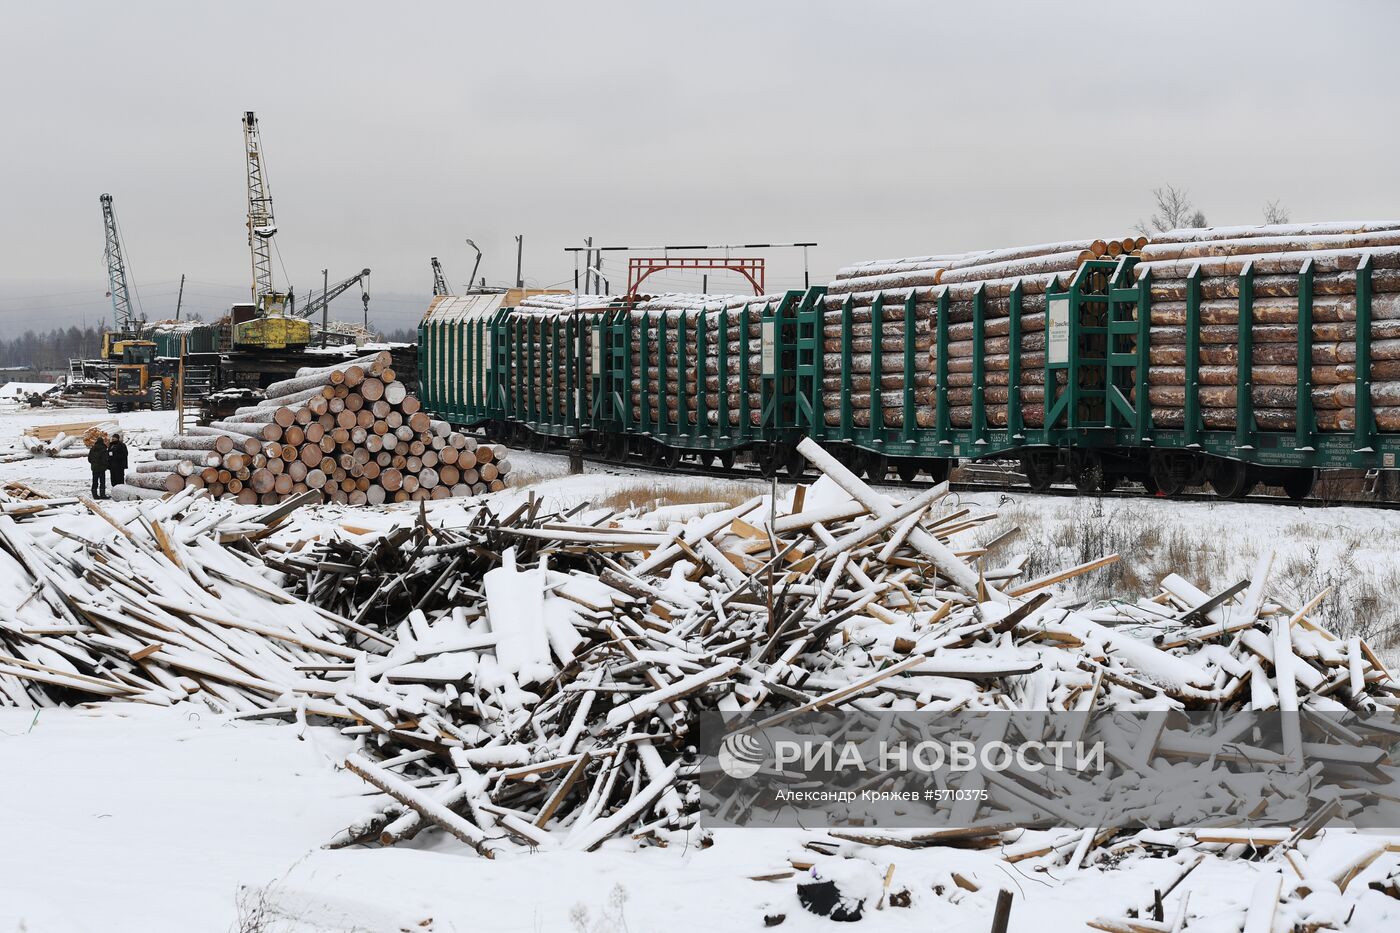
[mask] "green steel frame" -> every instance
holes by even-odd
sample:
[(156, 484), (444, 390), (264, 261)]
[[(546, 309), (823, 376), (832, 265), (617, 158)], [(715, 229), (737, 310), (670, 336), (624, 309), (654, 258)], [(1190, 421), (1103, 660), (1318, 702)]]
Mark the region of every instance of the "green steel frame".
[[(1313, 267), (1307, 262), (1298, 274), (1297, 410), (1294, 431), (1259, 431), (1253, 410), (1253, 268), (1247, 264), (1239, 276), (1235, 428), (1221, 431), (1205, 427), (1197, 392), (1187, 391), (1183, 425), (1169, 428), (1155, 425), (1148, 395), (1151, 325), (1151, 274), (1134, 277), (1134, 257), (1084, 262), (1071, 284), (1046, 293), (1045, 426), (1027, 426), (1021, 397), (1024, 289), (1018, 284), (1009, 292), (1009, 395), (1005, 427), (988, 424), (985, 369), (986, 292), (973, 294), (973, 385), (970, 427), (952, 426), (948, 396), (948, 293), (941, 292), (930, 326), (937, 351), (933, 426), (918, 427), (915, 388), (920, 367), (914, 339), (902, 347), (903, 384), (897, 424), (886, 424), (880, 379), (887, 351), (873, 338), (868, 414), (858, 419), (853, 408), (853, 306), (849, 299), (828, 319), (824, 287), (788, 292), (782, 299), (676, 320), (618, 309), (547, 321), (501, 308), (493, 317), (444, 323), (430, 318), (420, 324), (418, 356), (425, 407), (455, 424), (476, 424), (495, 419), (518, 422), (541, 434), (573, 438), (589, 431), (640, 436), (679, 450), (725, 451), (761, 443), (792, 443), (804, 435), (900, 458), (1014, 457), (1030, 448), (1180, 451), (1234, 459), (1266, 467), (1396, 468), (1400, 436), (1378, 433), (1370, 394), (1372, 262), (1365, 257), (1356, 272), (1356, 425), (1344, 431), (1319, 431), (1312, 401)], [(1185, 369), (1188, 388), (1198, 386), (1200, 370), (1201, 273), (1195, 268), (1187, 277)], [(877, 299), (870, 311), (876, 335), (887, 321), (901, 319), (905, 334), (918, 334), (921, 324), (913, 295), (901, 303)], [(839, 377), (841, 410), (825, 411), (824, 380)], [(826, 352), (824, 327), (839, 320), (839, 350)], [(736, 378), (741, 388), (735, 425), (728, 387)], [(675, 418), (669, 415), (668, 381), (679, 387)], [(719, 391), (711, 391), (706, 380), (713, 359)], [(591, 406), (583, 405), (582, 384), (591, 378)], [(690, 327), (695, 327), (694, 360), (687, 359)], [(753, 393), (752, 357), (763, 361)], [(737, 330), (737, 360), (731, 348), (730, 331)], [(654, 379), (651, 370), (674, 377)]]

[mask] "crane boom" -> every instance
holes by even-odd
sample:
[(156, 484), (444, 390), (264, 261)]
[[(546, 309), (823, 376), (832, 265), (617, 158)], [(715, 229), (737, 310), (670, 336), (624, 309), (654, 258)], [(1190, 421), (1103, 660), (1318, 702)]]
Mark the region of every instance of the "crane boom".
[(325, 292), (315, 295), (303, 305), (288, 314), (293, 317), (307, 319), (322, 312), (334, 299), (356, 284), (362, 284), (362, 300), (368, 305), (368, 279), (370, 275), (370, 269), (366, 268), (356, 274), (330, 286)]
[(436, 256), (430, 259), (433, 276), (433, 294), (435, 297), (442, 296), (452, 296), (451, 287), (447, 284), (441, 264)]
[(262, 310), (267, 298), (275, 294), (272, 285), (271, 241), (277, 230), (273, 210), (273, 202), (265, 172), (260, 134), (254, 112), (244, 112), (243, 123), (246, 160), (249, 244), (252, 258), (252, 295), (254, 304)]
[(131, 309), (124, 256), (113, 207), (113, 197), (105, 192), (100, 196), (105, 232), (105, 255), (114, 319), (114, 325), (119, 332), (134, 331), (135, 317)]

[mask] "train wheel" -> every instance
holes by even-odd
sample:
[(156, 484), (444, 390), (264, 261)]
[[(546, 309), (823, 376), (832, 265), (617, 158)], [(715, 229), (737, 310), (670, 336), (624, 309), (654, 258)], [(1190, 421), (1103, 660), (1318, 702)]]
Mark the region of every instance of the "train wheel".
[(787, 451), (784, 456), (784, 466), (790, 478), (797, 481), (803, 474), (807, 465), (806, 458), (794, 448)]
[(627, 461), (628, 456), (628, 439), (624, 437), (612, 437), (606, 439), (602, 444), (604, 455), (608, 460), (619, 463)]
[(1185, 489), (1185, 479), (1176, 475), (1172, 469), (1171, 459), (1167, 457), (1155, 457), (1150, 464), (1151, 477), (1156, 493), (1169, 497), (1177, 495)]
[(1100, 491), (1105, 481), (1105, 474), (1102, 459), (1097, 453), (1089, 452), (1075, 459), (1073, 482), (1079, 494), (1088, 495)]
[(771, 479), (777, 475), (779, 467), (778, 459), (774, 450), (770, 447), (765, 445), (756, 449), (754, 454), (755, 462), (762, 477)]
[(1026, 475), (1029, 487), (1033, 492), (1042, 493), (1048, 490), (1053, 483), (1054, 475), (1054, 464), (1048, 458), (1033, 456), (1027, 456), (1022, 461), (1022, 471)]
[(735, 463), (735, 454), (733, 450), (726, 450), (717, 455), (718, 464), (725, 470), (732, 470)]
[(866, 452), (862, 459), (862, 468), (867, 478), (872, 481), (882, 481), (886, 478), (888, 471), (888, 460), (886, 456), (880, 453)]
[(1307, 498), (1311, 493), (1317, 478), (1317, 470), (1308, 468), (1301, 468), (1288, 471), (1281, 484), (1286, 496), (1295, 501), (1301, 501)]
[(1214, 459), (1208, 467), (1208, 482), (1215, 493), (1222, 498), (1236, 499), (1241, 498), (1248, 494), (1256, 483), (1250, 478), (1248, 465), (1242, 461)]
[(1105, 472), (1102, 479), (1098, 490), (1103, 493), (1111, 493), (1117, 488), (1121, 480), (1121, 476)]
[(925, 461), (924, 467), (932, 479), (935, 483), (947, 481), (950, 475), (952, 461), (942, 458)]
[(896, 461), (896, 470), (897, 474), (902, 481), (906, 483), (912, 483), (917, 477), (919, 470), (919, 466), (916, 461), (902, 460)]
[(680, 451), (675, 448), (666, 447), (662, 449), (661, 462), (666, 469), (673, 469), (679, 464), (680, 458)]

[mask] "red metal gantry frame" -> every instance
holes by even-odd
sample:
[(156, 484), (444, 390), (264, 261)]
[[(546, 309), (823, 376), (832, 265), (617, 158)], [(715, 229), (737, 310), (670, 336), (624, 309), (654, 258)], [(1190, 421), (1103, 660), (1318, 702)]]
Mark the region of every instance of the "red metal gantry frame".
[(745, 277), (753, 286), (755, 296), (764, 294), (766, 262), (764, 258), (742, 258), (630, 257), (628, 267), (628, 283), (627, 294), (629, 298), (635, 298), (643, 281), (652, 274), (668, 269), (707, 270), (726, 270), (735, 272)]

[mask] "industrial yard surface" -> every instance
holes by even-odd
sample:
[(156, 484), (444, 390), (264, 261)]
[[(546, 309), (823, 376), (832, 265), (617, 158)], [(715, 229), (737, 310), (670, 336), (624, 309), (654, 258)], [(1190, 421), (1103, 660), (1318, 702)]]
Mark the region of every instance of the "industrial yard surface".
[[(169, 706), (107, 702), (68, 708), (0, 709), (0, 798), (6, 801), (6, 858), (0, 878), (0, 929), (35, 931), (131, 930), (377, 931), (481, 929), (481, 905), (490, 904), (492, 930), (644, 931), (761, 928), (765, 917), (785, 916), (784, 930), (824, 930), (832, 921), (803, 910), (793, 884), (806, 876), (839, 880), (843, 893), (871, 905), (907, 891), (911, 904), (864, 911), (868, 930), (986, 930), (1002, 888), (1017, 895), (1012, 930), (1075, 930), (1148, 904), (1205, 853), (1169, 906), (1192, 918), (1192, 929), (1235, 931), (1275, 869), (1174, 832), (1143, 833), (1159, 857), (1145, 858), (1139, 848), (1069, 866), (1062, 857), (1015, 858), (1025, 838), (980, 849), (861, 844), (831, 856), (819, 829), (725, 829), (662, 846), (613, 837), (591, 853), (555, 845), (504, 852), (487, 862), (447, 834), (426, 832), (391, 849), (324, 848), (377, 804), (373, 790), (345, 767), (357, 744), (332, 726), (242, 721), (192, 698)], [(1394, 630), (1400, 557), (1388, 543), (1400, 529), (1400, 512), (1043, 496), (995, 493), (950, 495), (940, 508), (999, 514), (953, 542), (968, 547), (1021, 530), (989, 555), (989, 563), (1021, 562), (1028, 578), (1123, 551), (1134, 557), (1064, 581), (1056, 598), (1098, 607), (1156, 592), (1159, 578), (1175, 570), (1206, 588), (1248, 572), (1263, 547), (1274, 547), (1277, 597), (1296, 605), (1331, 585), (1342, 597), (1315, 616), (1345, 635), (1363, 635), (1393, 661), (1384, 632)], [(685, 522), (767, 492), (769, 484), (596, 467), (571, 478), (562, 456), (518, 454), (519, 484), (484, 501), (504, 515), (535, 494), (549, 510), (599, 503)], [(1304, 844), (1308, 867), (1322, 875), (1361, 866), (1344, 893), (1326, 883), (1288, 907), (1297, 921), (1351, 919), (1358, 929), (1383, 929), (1400, 922), (1396, 900), (1380, 891), (1395, 868), (1400, 836), (1330, 832)], [(299, 509), (287, 534), (299, 538), (368, 538), (395, 524), (412, 523), (417, 502), (376, 508), (325, 506)], [(87, 484), (84, 460), (39, 458), (0, 464), (0, 482), (17, 480), (60, 496), (79, 494)], [(106, 412), (69, 409), (60, 412), (0, 411), (0, 453), (13, 450), (23, 428), (45, 421), (106, 421)], [(124, 413), (115, 417), (139, 464), (170, 413)], [(427, 502), (429, 520), (450, 525), (480, 500)], [(53, 523), (83, 536), (112, 535), (100, 518), (76, 516)], [(19, 606), (27, 593), (11, 584), (0, 590), (0, 607)], [(146, 503), (107, 503), (119, 521)], [(793, 487), (780, 486), (779, 514), (791, 507)]]

